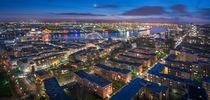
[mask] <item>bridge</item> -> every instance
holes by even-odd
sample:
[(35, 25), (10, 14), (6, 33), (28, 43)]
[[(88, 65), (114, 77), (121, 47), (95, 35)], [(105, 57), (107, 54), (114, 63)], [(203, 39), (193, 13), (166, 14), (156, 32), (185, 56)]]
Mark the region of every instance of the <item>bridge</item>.
[[(95, 39), (97, 36), (99, 39), (103, 39), (103, 37), (97, 32), (92, 32), (94, 33), (90, 33), (85, 36), (85, 39)], [(96, 35), (96, 37), (93, 36)]]

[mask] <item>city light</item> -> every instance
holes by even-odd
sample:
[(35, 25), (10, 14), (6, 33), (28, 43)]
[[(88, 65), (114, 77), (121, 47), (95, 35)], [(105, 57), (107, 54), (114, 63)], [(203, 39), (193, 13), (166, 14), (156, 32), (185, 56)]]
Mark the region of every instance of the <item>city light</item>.
[(208, 100), (210, 97), (210, 56), (210, 8), (209, 10), (210, 1), (206, 0), (181, 0), (174, 0), (173, 2), (169, 0), (105, 0), (64, 0), (15, 0), (15, 3), (11, 0), (2, 0), (0, 4), (0, 95), (0, 99), (29, 100), (127, 100), (134, 100), (138, 99), (143, 100), (149, 99), (162, 100), (168, 100), (172, 99), (177, 100)]

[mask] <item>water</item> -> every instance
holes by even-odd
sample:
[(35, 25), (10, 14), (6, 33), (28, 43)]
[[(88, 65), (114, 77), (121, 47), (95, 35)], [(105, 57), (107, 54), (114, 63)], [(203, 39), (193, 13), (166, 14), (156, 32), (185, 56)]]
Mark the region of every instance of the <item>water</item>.
[(147, 31), (136, 32), (130, 31), (126, 31), (128, 32), (121, 32), (113, 33), (97, 32), (93, 34), (87, 33), (76, 33), (64, 34), (54, 33), (56, 34), (51, 34), (51, 39), (61, 39), (74, 40), (76, 39), (81, 40), (95, 38), (99, 39), (101, 38), (105, 39), (110, 38), (117, 38), (126, 39), (130, 37), (140, 36), (144, 34)]
[[(154, 34), (166, 31), (169, 28), (173, 28), (171, 27), (160, 27), (156, 26), (158, 27), (152, 27), (152, 29), (147, 31), (139, 31), (141, 32), (133, 31), (121, 32), (111, 33), (101, 32), (94, 34), (90, 35), (92, 34), (86, 33), (78, 33), (78, 32), (66, 34), (61, 33), (63, 34), (55, 33), (51, 34), (51, 39), (66, 39), (68, 41), (77, 40), (81, 40), (95, 38), (101, 38), (105, 39), (110, 38), (127, 39), (130, 37), (141, 36), (145, 34)], [(11, 40), (15, 38), (17, 36), (8, 35), (8, 37), (2, 37), (2, 35), (0, 35), (0, 39), (3, 40)], [(1, 42), (3, 42), (2, 40)]]
[(151, 34), (155, 34), (159, 33), (164, 32), (169, 28), (173, 28), (171, 26), (167, 27), (165, 26), (163, 27), (155, 26), (151, 28), (150, 33)]

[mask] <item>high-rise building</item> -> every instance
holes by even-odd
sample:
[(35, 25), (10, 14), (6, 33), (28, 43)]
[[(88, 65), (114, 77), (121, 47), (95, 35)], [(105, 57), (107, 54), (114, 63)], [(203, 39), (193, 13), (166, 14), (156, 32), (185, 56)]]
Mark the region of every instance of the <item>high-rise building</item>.
[(189, 36), (197, 36), (198, 31), (197, 30), (197, 26), (194, 24), (190, 24), (189, 27), (190, 28), (189, 31)]

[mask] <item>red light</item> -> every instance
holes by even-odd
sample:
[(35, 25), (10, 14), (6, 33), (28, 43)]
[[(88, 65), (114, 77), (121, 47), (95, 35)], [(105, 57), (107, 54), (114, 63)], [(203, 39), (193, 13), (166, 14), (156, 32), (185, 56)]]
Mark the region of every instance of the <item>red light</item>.
[(36, 86), (32, 86), (27, 80), (28, 76), (27, 75), (24, 79), (27, 84), (31, 87), (34, 88), (38, 88)]
[(67, 35), (65, 33), (64, 38), (67, 38)]
[(7, 66), (9, 66), (9, 64), (8, 63), (4, 61), (3, 63)]

